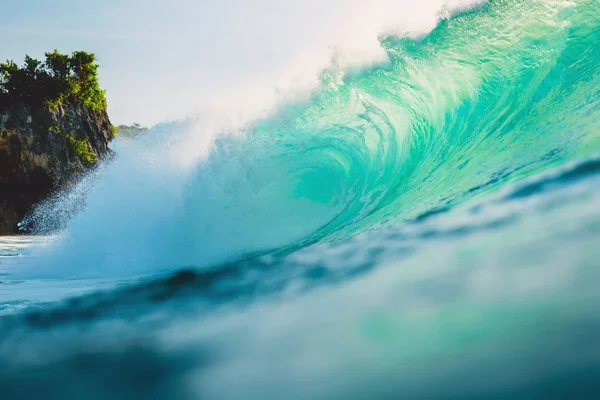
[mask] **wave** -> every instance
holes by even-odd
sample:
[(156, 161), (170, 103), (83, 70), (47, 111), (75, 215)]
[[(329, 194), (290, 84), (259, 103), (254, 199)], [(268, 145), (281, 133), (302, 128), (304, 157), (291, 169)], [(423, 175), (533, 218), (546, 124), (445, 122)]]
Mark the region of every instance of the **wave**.
[(236, 127), (216, 126), (209, 117), (159, 126), (144, 140), (116, 145), (118, 157), (70, 191), (39, 207), (33, 218), (40, 230), (68, 219), (67, 229), (54, 244), (38, 251), (45, 261), (35, 269), (35, 276), (105, 276), (150, 274), (187, 267), (199, 268), (282, 249), (289, 251), (318, 242), (334, 241), (400, 221), (410, 220), (487, 194), (509, 183), (571, 160), (583, 159), (600, 148), (598, 128), (600, 91), (600, 4), (592, 0), (496, 0), (472, 10), (441, 19), (435, 29), (423, 37), (389, 33), (378, 40), (387, 60), (364, 68), (341, 66), (335, 63), (321, 73), (319, 87), (307, 97), (278, 104), (267, 116)]

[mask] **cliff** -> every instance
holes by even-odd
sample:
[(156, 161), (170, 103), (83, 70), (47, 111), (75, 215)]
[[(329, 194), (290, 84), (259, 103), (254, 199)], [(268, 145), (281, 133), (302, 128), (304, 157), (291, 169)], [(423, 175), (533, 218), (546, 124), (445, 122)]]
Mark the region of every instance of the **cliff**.
[[(20, 95), (16, 85), (8, 86), (10, 76), (5, 73), (3, 78), (4, 88), (0, 100), (0, 235), (19, 233), (18, 224), (38, 201), (42, 200), (54, 191), (71, 183), (77, 175), (94, 167), (101, 160), (110, 155), (108, 144), (113, 136), (113, 128), (106, 111), (106, 103), (90, 103), (79, 85), (77, 95), (63, 96), (64, 92), (58, 92), (62, 97), (33, 98)], [(39, 88), (38, 80), (33, 80), (34, 88)], [(105, 93), (100, 92), (102, 101)], [(10, 92), (7, 87), (13, 88)]]

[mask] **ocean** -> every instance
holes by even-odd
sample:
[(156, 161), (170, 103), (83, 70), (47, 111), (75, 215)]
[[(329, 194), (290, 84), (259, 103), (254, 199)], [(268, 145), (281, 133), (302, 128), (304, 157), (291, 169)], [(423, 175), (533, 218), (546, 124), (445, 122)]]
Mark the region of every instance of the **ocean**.
[(209, 131), (205, 125), (192, 130), (189, 122), (163, 125), (139, 140), (114, 144), (117, 156), (74, 187), (42, 203), (29, 218), (38, 234), (0, 238), (0, 399), (531, 399), (596, 398), (600, 393), (600, 215), (600, 2), (593, 0), (497, 0), (442, 17), (433, 31), (418, 37), (395, 33), (379, 37), (388, 59), (369, 66), (342, 68), (334, 63), (322, 72), (319, 86), (307, 96), (278, 104), (266, 115), (239, 126), (221, 128), (198, 143), (197, 132)]

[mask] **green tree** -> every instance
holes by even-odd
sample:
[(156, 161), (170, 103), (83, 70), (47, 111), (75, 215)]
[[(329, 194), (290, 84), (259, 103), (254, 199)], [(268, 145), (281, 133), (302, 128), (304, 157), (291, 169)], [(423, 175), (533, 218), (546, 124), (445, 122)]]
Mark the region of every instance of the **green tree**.
[(22, 88), (24, 80), (25, 72), (18, 67), (13, 61), (9, 60), (7, 62), (0, 64), (0, 86), (2, 91), (8, 99), (18, 99), (20, 96), (20, 88)]
[(56, 49), (52, 52), (45, 53), (46, 60), (45, 65), (46, 69), (50, 71), (51, 74), (54, 78), (63, 80), (68, 82), (70, 71), (70, 57), (66, 54), (62, 54)]
[(26, 55), (23, 67), (19, 67), (11, 60), (0, 64), (0, 106), (5, 106), (12, 102), (21, 102), (36, 106), (44, 104), (50, 107), (56, 107), (62, 104), (81, 103), (91, 109), (99, 111), (106, 109), (106, 103), (105, 92), (100, 88), (97, 73), (99, 68), (94, 54), (83, 51), (77, 51), (69, 55), (54, 51), (45, 54), (46, 60), (42, 62)]
[(70, 61), (70, 65), (74, 75), (73, 86), (76, 98), (81, 101), (87, 106), (93, 109), (102, 109), (106, 108), (105, 92), (99, 86), (97, 75), (98, 65), (94, 54), (81, 51), (77, 51), (72, 54)]
[(41, 79), (46, 80), (41, 83), (41, 88), (46, 92), (44, 96), (48, 105), (56, 107), (57, 105), (66, 101), (71, 94), (70, 69), (70, 58), (68, 55), (59, 53), (56, 49), (52, 53), (45, 53), (46, 59), (45, 65), (46, 75)]

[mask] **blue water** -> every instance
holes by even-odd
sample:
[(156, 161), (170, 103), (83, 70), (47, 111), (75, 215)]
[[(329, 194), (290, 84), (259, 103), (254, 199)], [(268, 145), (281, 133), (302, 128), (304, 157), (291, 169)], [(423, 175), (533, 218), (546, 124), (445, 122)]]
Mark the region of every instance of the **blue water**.
[(162, 125), (140, 141), (115, 143), (117, 158), (71, 189), (40, 205), (30, 218), (40, 236), (0, 238), (0, 398), (281, 399), (470, 399), (595, 398), (600, 392), (600, 268), (600, 3), (593, 1), (492, 1), (443, 21), (424, 38), (381, 37), (389, 61), (360, 70), (325, 70), (321, 85), (307, 98), (279, 104), (268, 116), (209, 135), (206, 124), (194, 129), (190, 122)]

